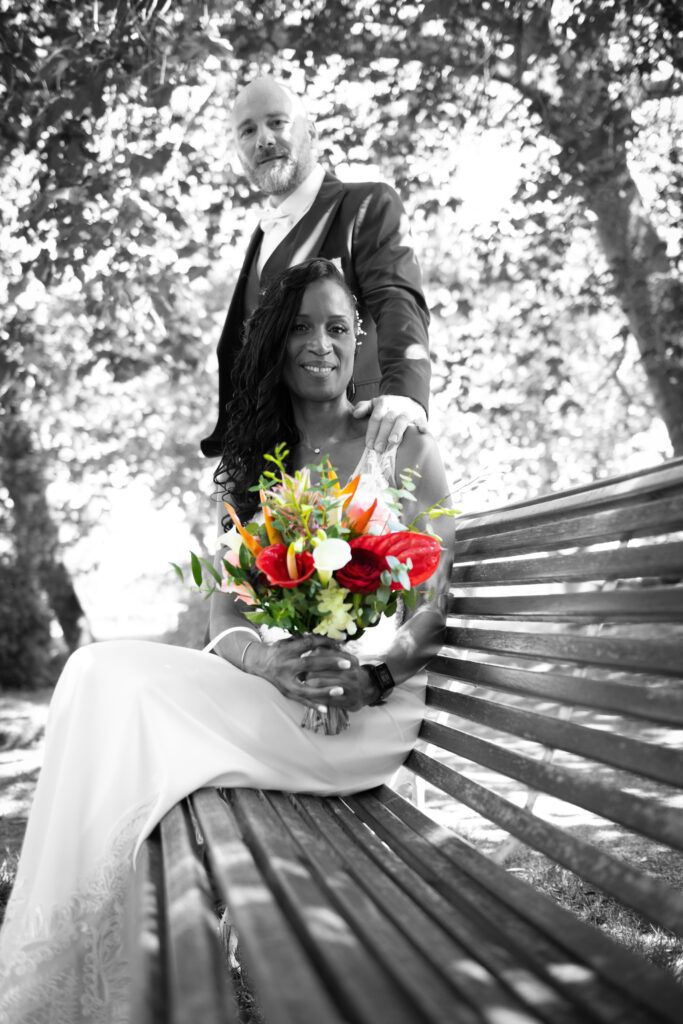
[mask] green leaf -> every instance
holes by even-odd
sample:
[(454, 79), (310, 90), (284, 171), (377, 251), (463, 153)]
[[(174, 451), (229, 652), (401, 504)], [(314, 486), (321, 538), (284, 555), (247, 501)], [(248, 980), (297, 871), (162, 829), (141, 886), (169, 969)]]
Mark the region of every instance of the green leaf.
[(263, 610), (259, 610), (255, 611), (245, 611), (243, 614), (248, 620), (256, 625), (264, 625), (269, 624), (269, 618), (268, 613)]
[(201, 558), (201, 562), (202, 564), (213, 579), (219, 584), (221, 583), (222, 579), (221, 575), (212, 562), (208, 561), (207, 559)]
[(180, 581), (184, 583), (184, 573), (181, 567), (177, 563), (170, 562), (169, 564), (171, 565)]
[(193, 578), (196, 585), (200, 587), (202, 583), (203, 577), (201, 562), (198, 556), (193, 552), (191, 552), (191, 569)]
[(237, 581), (241, 583), (246, 581), (248, 578), (248, 573), (240, 568), (236, 567), (224, 560), (223, 559), (223, 564), (227, 573)]

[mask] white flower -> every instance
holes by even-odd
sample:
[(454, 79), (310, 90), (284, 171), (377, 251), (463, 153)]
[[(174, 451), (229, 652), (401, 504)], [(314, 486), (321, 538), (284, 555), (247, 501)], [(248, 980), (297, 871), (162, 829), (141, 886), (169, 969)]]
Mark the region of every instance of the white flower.
[(353, 604), (345, 600), (350, 595), (347, 589), (339, 587), (334, 580), (330, 587), (319, 593), (317, 600), (317, 609), (323, 616), (312, 632), (337, 640), (343, 640), (357, 632), (357, 626), (353, 617)]
[(333, 572), (347, 564), (352, 556), (351, 548), (347, 541), (335, 538), (329, 538), (317, 544), (313, 551), (313, 560), (321, 582), (326, 586), (329, 582)]
[(236, 528), (232, 527), (227, 531), (220, 535), (217, 539), (216, 549), (218, 550), (222, 547), (228, 547), (230, 551), (238, 555), (243, 542), (242, 538)]

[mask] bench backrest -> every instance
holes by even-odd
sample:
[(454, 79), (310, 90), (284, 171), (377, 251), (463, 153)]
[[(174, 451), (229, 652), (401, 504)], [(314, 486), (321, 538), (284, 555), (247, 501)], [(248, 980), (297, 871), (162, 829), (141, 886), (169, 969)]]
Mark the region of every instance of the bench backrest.
[(420, 735), (424, 743), (408, 758), (407, 767), (487, 821), (635, 909), (654, 923), (683, 936), (683, 896), (630, 861), (636, 834), (660, 844), (671, 858), (683, 849), (683, 462), (680, 458), (648, 471), (462, 519), (457, 529), (447, 646), (430, 665), (429, 710)]

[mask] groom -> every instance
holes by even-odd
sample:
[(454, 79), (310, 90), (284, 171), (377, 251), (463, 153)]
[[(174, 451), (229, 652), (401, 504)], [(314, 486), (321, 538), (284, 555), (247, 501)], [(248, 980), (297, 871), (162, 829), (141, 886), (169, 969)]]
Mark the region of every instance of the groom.
[(297, 96), (270, 77), (256, 79), (239, 92), (231, 115), (238, 153), (248, 179), (268, 197), (261, 221), (249, 243), (218, 346), (219, 380), (219, 417), (212, 434), (200, 443), (206, 456), (221, 455), (225, 405), (230, 398), (232, 365), (241, 342), (242, 323), (256, 306), (260, 289), (279, 271), (317, 255), (337, 262), (357, 300), (363, 332), (354, 371), (356, 418), (371, 415), (366, 436), (368, 445), (382, 452), (387, 444), (399, 441), (409, 423), (426, 430), (430, 374), (427, 308), (422, 291), (420, 270), (408, 236), (407, 215), (395, 190), (381, 183), (344, 184), (318, 164), (316, 150), (317, 132)]

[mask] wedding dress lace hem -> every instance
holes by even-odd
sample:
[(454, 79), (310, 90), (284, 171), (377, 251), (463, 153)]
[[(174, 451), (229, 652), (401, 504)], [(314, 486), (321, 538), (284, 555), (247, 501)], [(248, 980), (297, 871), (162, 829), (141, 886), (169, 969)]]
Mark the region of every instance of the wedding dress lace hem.
[(119, 828), (106, 855), (64, 905), (55, 907), (46, 915), (40, 907), (28, 910), (23, 893), (28, 887), (26, 883), (16, 888), (2, 932), (0, 947), (2, 990), (0, 1001), (0, 1023), (9, 1024), (123, 1024), (129, 1020), (129, 972), (125, 933), (125, 910), (132, 866), (132, 849), (150, 808), (147, 804), (133, 812)]

